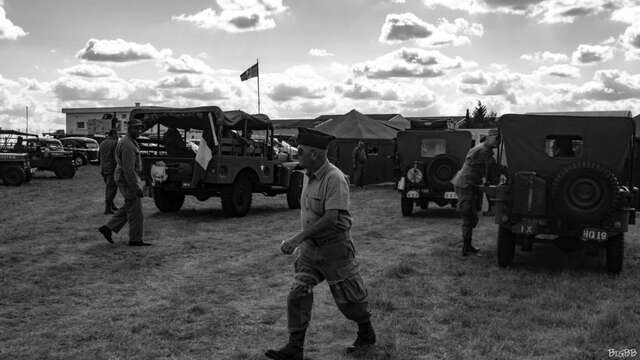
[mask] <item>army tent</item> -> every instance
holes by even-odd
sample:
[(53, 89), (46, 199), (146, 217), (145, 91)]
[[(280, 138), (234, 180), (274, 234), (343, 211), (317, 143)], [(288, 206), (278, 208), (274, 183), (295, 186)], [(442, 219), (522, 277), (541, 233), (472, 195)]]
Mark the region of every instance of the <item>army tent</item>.
[(394, 181), (393, 177), (396, 130), (366, 116), (355, 110), (351, 111), (341, 116), (334, 117), (316, 126), (315, 129), (335, 136), (336, 140), (331, 143), (328, 150), (329, 160), (341, 169), (345, 174), (353, 176), (353, 170), (352, 153), (359, 140), (363, 140), (366, 145), (368, 158), (364, 173), (364, 183), (369, 184)]

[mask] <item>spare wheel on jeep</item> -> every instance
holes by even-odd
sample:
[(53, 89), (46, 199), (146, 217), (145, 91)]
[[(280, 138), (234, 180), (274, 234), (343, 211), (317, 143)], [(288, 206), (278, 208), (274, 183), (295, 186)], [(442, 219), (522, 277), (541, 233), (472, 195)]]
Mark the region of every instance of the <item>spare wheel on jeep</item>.
[(153, 187), (153, 196), (154, 202), (157, 208), (162, 212), (174, 212), (179, 211), (183, 204), (185, 199), (185, 194), (178, 191), (167, 191), (160, 187)]
[(26, 176), (23, 169), (19, 167), (15, 166), (11, 166), (4, 169), (3, 180), (5, 184), (13, 186), (18, 186), (24, 183), (26, 179)]
[(427, 180), (429, 184), (433, 189), (441, 191), (446, 191), (451, 188), (451, 181), (460, 167), (460, 161), (448, 154), (440, 154), (431, 161), (427, 169)]
[(63, 179), (73, 178), (74, 177), (76, 172), (76, 168), (70, 163), (59, 163), (61, 162), (54, 164), (54, 172), (57, 177)]
[(298, 171), (292, 171), (289, 182), (289, 187), (287, 193), (287, 202), (290, 209), (298, 209), (302, 206), (300, 202), (303, 184), (304, 176), (302, 172)]
[(232, 185), (226, 187), (221, 193), (221, 197), (222, 209), (225, 216), (230, 217), (242, 217), (246, 215), (250, 209), (252, 198), (252, 183), (248, 173), (242, 172), (237, 177)]
[(613, 209), (614, 201), (618, 186), (618, 181), (614, 173), (600, 164), (592, 162), (576, 162), (566, 167), (559, 172), (552, 182), (552, 196), (556, 210), (560, 216), (574, 223), (589, 223), (598, 222)]

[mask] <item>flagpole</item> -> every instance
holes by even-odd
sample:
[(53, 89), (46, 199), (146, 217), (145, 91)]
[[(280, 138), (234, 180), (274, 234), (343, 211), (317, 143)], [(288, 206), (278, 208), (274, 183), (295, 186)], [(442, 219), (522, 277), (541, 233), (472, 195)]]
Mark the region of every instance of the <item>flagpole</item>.
[(258, 72), (257, 76), (257, 80), (258, 98), (258, 113), (260, 113), (260, 83), (259, 79), (260, 75), (259, 64), (259, 60), (257, 57), (256, 62)]

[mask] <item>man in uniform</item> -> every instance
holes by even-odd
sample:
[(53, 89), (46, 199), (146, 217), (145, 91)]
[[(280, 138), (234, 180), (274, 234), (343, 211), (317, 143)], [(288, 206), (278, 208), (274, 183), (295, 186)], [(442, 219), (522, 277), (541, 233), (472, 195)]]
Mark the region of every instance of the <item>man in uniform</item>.
[(112, 236), (112, 232), (119, 232), (126, 223), (129, 222), (129, 246), (148, 246), (152, 244), (143, 242), (142, 238), (143, 234), (143, 219), (141, 198), (143, 197), (143, 191), (140, 178), (141, 168), (141, 160), (139, 146), (136, 140), (143, 129), (143, 125), (141, 121), (137, 119), (130, 119), (128, 126), (128, 132), (126, 136), (119, 141), (115, 149), (116, 168), (115, 169), (115, 179), (117, 186), (125, 200), (125, 204), (114, 214), (109, 222), (98, 229), (108, 242), (113, 243)]
[(114, 175), (116, 166), (115, 153), (115, 149), (118, 141), (116, 129), (112, 129), (108, 133), (106, 138), (101, 143), (99, 147), (99, 158), (101, 169), (101, 173), (105, 183), (105, 209), (104, 214), (112, 214), (117, 210), (118, 210), (114, 203), (114, 199), (117, 192), (117, 186), (115, 182)]
[(368, 309), (367, 292), (355, 258), (355, 249), (349, 233), (352, 221), (349, 212), (349, 186), (345, 176), (341, 171), (327, 160), (327, 145), (334, 137), (315, 130), (300, 128), (298, 140), (298, 158), (301, 166), (306, 169), (301, 198), (301, 213), (302, 231), (290, 239), (282, 242), (281, 249), (284, 254), (292, 254), (297, 248), (294, 281), (287, 299), (289, 342), (279, 350), (268, 350), (265, 354), (268, 358), (278, 360), (302, 360), (305, 335), (310, 320), (313, 301), (313, 287), (326, 279), (337, 306), (344, 316), (358, 324), (357, 338), (351, 347), (346, 348), (348, 353), (359, 353), (365, 351), (377, 341), (370, 319), (370, 313)]
[(15, 153), (25, 153), (27, 152), (27, 148), (26, 147), (23, 143), (23, 138), (20, 136), (18, 136), (16, 140), (16, 144), (13, 146), (12, 151)]
[(364, 188), (364, 172), (365, 166), (367, 159), (366, 146), (364, 141), (360, 140), (357, 145), (354, 149), (352, 153), (352, 161), (354, 172), (354, 183), (356, 187)]
[(499, 143), (499, 137), (498, 130), (492, 128), (484, 141), (469, 150), (466, 156), (462, 167), (457, 173), (451, 181), (458, 198), (457, 209), (463, 219), (462, 230), (463, 243), (462, 252), (462, 256), (479, 253), (479, 249), (472, 246), (472, 233), (478, 222), (477, 205), (482, 199), (483, 194), (478, 187), (482, 184), (482, 179), (487, 177), (493, 166), (495, 166), (495, 160), (493, 156), (493, 150)]

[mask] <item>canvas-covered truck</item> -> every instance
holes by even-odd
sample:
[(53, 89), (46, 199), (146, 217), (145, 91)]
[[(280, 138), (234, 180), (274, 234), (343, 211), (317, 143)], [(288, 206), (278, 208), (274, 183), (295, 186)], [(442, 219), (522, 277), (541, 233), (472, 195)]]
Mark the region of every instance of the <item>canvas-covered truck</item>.
[(495, 221), (498, 225), (497, 253), (498, 265), (504, 267), (512, 265), (516, 244), (524, 251), (530, 251), (533, 243), (552, 242), (565, 251), (584, 249), (588, 254), (597, 255), (600, 249), (606, 250), (606, 267), (610, 273), (619, 273), (623, 267), (624, 241), (629, 224), (635, 224), (634, 197), (637, 191), (632, 185), (635, 125), (628, 112), (596, 112), (589, 114), (510, 114), (502, 116), (499, 122), (502, 142), (498, 152), (500, 157), (507, 153), (507, 180), (496, 186), (488, 186), (484, 188), (489, 198), (495, 199)]
[[(223, 111), (215, 106), (172, 109), (153, 109), (137, 108), (132, 111), (130, 117), (142, 120), (146, 129), (159, 125), (165, 128), (175, 128), (183, 139), (177, 143), (185, 144), (186, 130), (200, 130), (203, 135), (196, 152), (192, 148), (176, 149), (175, 139), (170, 145), (165, 141), (167, 137), (160, 134), (160, 126), (155, 127), (157, 132), (156, 153), (151, 145), (143, 156), (143, 169), (144, 179), (152, 189), (152, 194), (156, 207), (163, 212), (177, 211), (182, 207), (186, 195), (191, 195), (203, 202), (211, 197), (220, 197), (224, 215), (230, 217), (239, 217), (247, 215), (251, 207), (253, 193), (261, 193), (267, 196), (285, 194), (289, 208), (299, 208), (303, 179), (303, 173), (297, 162), (278, 160), (274, 151), (273, 128), (271, 121), (266, 115), (251, 115), (241, 111)], [(261, 139), (251, 139), (250, 132), (254, 130), (263, 130), (267, 135)]]
[(471, 145), (472, 138), (470, 132), (466, 131), (446, 130), (402, 130), (397, 136), (397, 153), (401, 174), (398, 184), (398, 190), (401, 194), (401, 211), (403, 216), (411, 216), (415, 204), (425, 210), (431, 201), (439, 206), (451, 205), (455, 206), (457, 202), (457, 197), (450, 182), (460, 168)]

